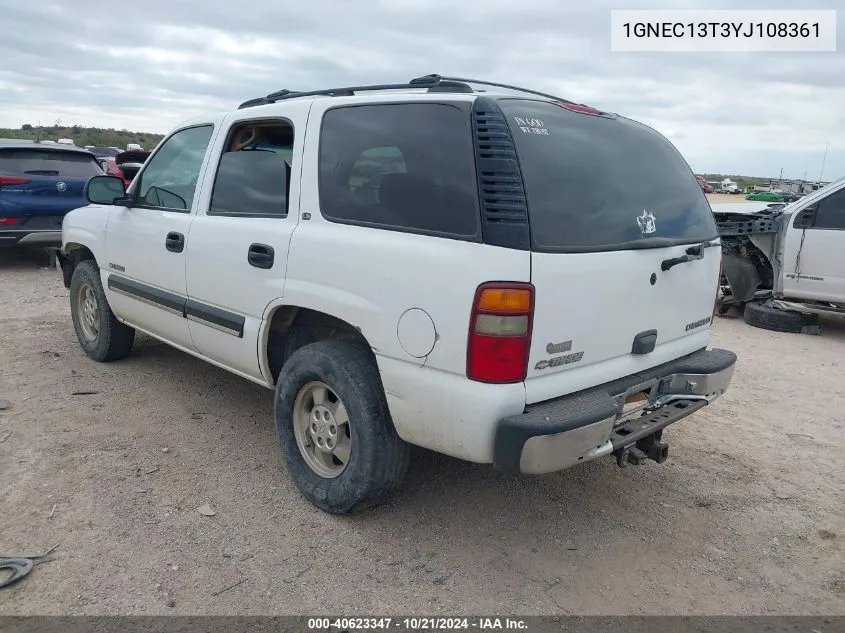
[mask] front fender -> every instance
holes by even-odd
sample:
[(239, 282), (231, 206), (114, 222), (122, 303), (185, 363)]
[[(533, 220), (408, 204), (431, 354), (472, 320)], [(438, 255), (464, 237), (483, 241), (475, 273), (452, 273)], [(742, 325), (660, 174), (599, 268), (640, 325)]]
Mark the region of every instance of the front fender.
[(62, 225), (62, 243), (60, 251), (64, 256), (68, 256), (75, 250), (86, 247), (94, 256), (98, 262), (102, 262), (105, 254), (105, 238), (109, 215), (109, 207), (98, 205), (91, 205), (70, 211), (64, 218)]

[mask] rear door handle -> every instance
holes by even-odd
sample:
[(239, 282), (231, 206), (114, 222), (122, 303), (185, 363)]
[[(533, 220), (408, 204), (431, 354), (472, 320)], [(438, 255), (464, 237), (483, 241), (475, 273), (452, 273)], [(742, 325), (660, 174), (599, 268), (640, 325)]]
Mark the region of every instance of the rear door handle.
[(258, 243), (254, 243), (250, 245), (248, 252), (248, 260), (249, 264), (255, 267), (263, 269), (271, 269), (274, 263), (274, 249), (270, 246)]
[(167, 250), (175, 253), (179, 253), (183, 251), (185, 242), (185, 238), (183, 234), (176, 232), (169, 232), (166, 237), (166, 246)]

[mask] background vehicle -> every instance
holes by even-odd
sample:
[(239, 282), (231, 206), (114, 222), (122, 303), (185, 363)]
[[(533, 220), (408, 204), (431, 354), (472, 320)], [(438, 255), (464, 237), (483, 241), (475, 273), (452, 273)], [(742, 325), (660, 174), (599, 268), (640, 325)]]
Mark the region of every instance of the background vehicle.
[(126, 187), (129, 187), (133, 179), (151, 153), (140, 150), (132, 150), (134, 151), (119, 152), (115, 155), (104, 158), (100, 160), (106, 174), (119, 177), (123, 179)]
[(782, 198), (784, 202), (789, 203), (794, 202), (803, 198), (805, 194), (793, 192), (779, 191), (778, 193)]
[(724, 283), (721, 310), (725, 311), (734, 305), (744, 309), (745, 319), (752, 325), (782, 331), (799, 332), (816, 322), (814, 315), (822, 313), (845, 314), (845, 216), (845, 178), (832, 183), (788, 205), (772, 204), (763, 209), (742, 209), (747, 205), (717, 205), (713, 208), (723, 246)]
[[(72, 212), (64, 226), (60, 263), (79, 344), (92, 359), (109, 362), (129, 354), (137, 329), (275, 391), (276, 436), (293, 481), (311, 502), (330, 513), (350, 513), (376, 503), (399, 485), (408, 463), (408, 443), (512, 472), (534, 474), (556, 471), (612, 453), (620, 466), (667, 459), (663, 429), (709, 404), (728, 388), (737, 356), (728, 350), (706, 350), (719, 280), (720, 248), (713, 214), (687, 163), (663, 135), (635, 121), (546, 94), (484, 82), (428, 76), (407, 83), (299, 93), (284, 91), (246, 102), (235, 112), (185, 121), (161, 142), (125, 192), (124, 181), (105, 175), (88, 181), (89, 206)], [(471, 84), (484, 84), (497, 90), (474, 90)]]
[(739, 194), (743, 193), (737, 183), (725, 177), (719, 184), (718, 189), (715, 189), (717, 193)]
[(103, 170), (108, 174), (109, 163), (108, 158), (113, 158), (122, 152), (118, 149), (110, 147), (92, 146), (87, 146), (84, 148), (96, 156)]
[(56, 144), (23, 143), (0, 145), (0, 247), (21, 244), (58, 246), (61, 242), (61, 227), (64, 216), (71, 210), (86, 204), (83, 194), (85, 183), (92, 176), (104, 174), (93, 153), (71, 146)]

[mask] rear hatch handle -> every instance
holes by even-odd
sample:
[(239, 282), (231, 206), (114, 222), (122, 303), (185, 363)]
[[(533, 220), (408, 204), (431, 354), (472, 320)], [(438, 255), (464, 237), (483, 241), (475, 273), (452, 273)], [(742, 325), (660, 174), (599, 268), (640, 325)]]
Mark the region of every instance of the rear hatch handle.
[(705, 246), (709, 246), (709, 243), (705, 244), (694, 245), (686, 249), (686, 254), (683, 256), (666, 259), (661, 262), (661, 270), (665, 272), (669, 270), (676, 265), (702, 259), (704, 258), (703, 250)]

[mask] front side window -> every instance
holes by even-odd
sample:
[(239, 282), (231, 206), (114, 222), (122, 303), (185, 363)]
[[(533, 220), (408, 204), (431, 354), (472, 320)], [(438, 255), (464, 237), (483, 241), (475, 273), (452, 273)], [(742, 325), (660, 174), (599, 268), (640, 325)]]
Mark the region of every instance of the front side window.
[(136, 188), (138, 205), (182, 211), (190, 211), (201, 168), (213, 131), (212, 124), (181, 130), (170, 137), (148, 161)]
[(479, 229), (477, 191), (469, 114), (452, 105), (424, 103), (405, 103), (339, 107), (329, 110), (323, 120), (320, 144), (319, 187), (321, 211), (330, 220), (410, 231), (465, 237), (477, 236)]
[(823, 198), (819, 203), (813, 227), (817, 229), (845, 230), (845, 189), (841, 189)]

